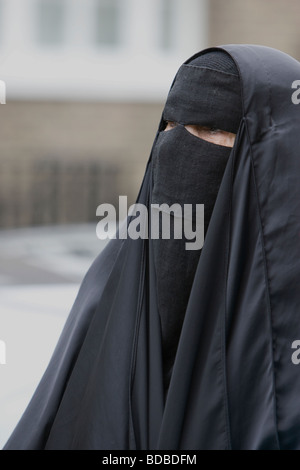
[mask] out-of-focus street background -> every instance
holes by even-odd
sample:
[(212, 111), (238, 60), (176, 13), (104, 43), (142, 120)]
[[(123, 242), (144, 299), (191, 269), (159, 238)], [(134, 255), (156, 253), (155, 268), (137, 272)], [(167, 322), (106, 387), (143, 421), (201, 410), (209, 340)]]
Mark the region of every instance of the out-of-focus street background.
[(168, 90), (175, 74), (182, 62), (203, 48), (231, 43), (263, 44), (286, 52), (300, 60), (299, 16), (300, 4), (298, 0), (181, 0), (0, 0), (0, 79), (6, 83), (6, 105), (0, 105), (0, 449), (4, 444), (28, 402), (49, 360), (84, 275), (93, 260), (106, 244), (96, 238), (96, 207), (103, 203), (117, 204), (119, 195), (127, 195), (130, 202), (134, 202), (139, 189)]

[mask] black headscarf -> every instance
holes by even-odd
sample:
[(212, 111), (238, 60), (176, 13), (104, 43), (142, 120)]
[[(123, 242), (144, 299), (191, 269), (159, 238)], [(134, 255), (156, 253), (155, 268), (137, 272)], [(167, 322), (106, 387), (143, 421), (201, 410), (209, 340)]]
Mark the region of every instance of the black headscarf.
[[(238, 68), (241, 86), (243, 115), (234, 147), (228, 158), (196, 271), (184, 318), (166, 400), (164, 394), (161, 326), (157, 303), (157, 285), (152, 240), (112, 240), (87, 273), (51, 361), (32, 400), (4, 449), (149, 449), (153, 450), (222, 449), (300, 449), (300, 372), (292, 360), (294, 340), (300, 340), (300, 222), (299, 107), (292, 102), (293, 84), (300, 76), (300, 63), (281, 52), (266, 47), (233, 45), (221, 47), (232, 57)], [(149, 204), (151, 195), (153, 160), (151, 155), (138, 199), (138, 203)]]
[[(190, 133), (184, 126), (189, 124), (206, 126), (216, 130), (220, 129), (237, 134), (242, 115), (241, 91), (237, 68), (229, 55), (222, 51), (214, 51), (200, 56), (183, 65), (179, 70), (168, 97), (164, 110), (159, 135), (152, 151), (153, 169), (153, 185), (151, 202), (158, 205), (167, 204), (171, 207), (174, 203), (180, 205), (184, 214), (184, 204), (191, 204), (193, 208), (193, 219), (196, 223), (196, 204), (204, 204), (204, 234), (206, 234), (215, 202), (229, 156), (232, 149), (203, 140)], [(186, 250), (187, 238), (175, 239), (162, 239), (162, 229), (160, 229), (160, 239), (153, 241), (154, 262), (156, 270), (158, 308), (161, 322), (164, 377), (164, 387), (167, 392), (184, 317), (201, 250)], [(177, 126), (169, 132), (164, 131), (167, 122), (171, 122)]]

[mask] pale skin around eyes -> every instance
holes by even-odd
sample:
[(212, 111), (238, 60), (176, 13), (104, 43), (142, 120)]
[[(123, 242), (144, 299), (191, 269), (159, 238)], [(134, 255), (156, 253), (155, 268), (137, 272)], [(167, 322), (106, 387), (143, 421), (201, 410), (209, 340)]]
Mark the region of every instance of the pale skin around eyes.
[[(185, 125), (185, 128), (192, 134), (199, 138), (212, 143), (223, 146), (232, 148), (234, 145), (236, 134), (225, 131), (218, 129), (213, 129), (209, 127), (205, 126), (193, 125)], [(168, 131), (174, 128), (177, 124), (176, 122), (168, 121), (166, 126), (165, 131)]]

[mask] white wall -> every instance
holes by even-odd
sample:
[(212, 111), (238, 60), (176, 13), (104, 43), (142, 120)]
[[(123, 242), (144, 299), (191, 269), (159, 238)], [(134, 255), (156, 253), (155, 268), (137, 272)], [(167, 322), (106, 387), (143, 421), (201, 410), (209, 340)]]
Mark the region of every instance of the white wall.
[(161, 2), (169, 0), (119, 0), (122, 9), (120, 27), (121, 43), (115, 47), (95, 45), (91, 33), (94, 17), (93, 5), (100, 0), (61, 0), (66, 2), (67, 12), (65, 27), (65, 39), (63, 44), (54, 46), (43, 46), (36, 41), (36, 3), (40, 0), (0, 0), (0, 29), (0, 79), (5, 81), (7, 86), (7, 103), (11, 99), (41, 99), (142, 100), (158, 100), (164, 98), (176, 71), (182, 62), (197, 51), (206, 48), (207, 0), (171, 0), (172, 8), (170, 20), (172, 39), (172, 48), (165, 50), (160, 45), (162, 14), (161, 16)]

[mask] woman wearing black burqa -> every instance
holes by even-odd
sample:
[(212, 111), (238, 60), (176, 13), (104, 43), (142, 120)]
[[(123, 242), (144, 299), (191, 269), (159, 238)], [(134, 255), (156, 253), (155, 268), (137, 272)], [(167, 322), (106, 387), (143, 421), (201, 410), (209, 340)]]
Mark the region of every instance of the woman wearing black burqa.
[(49, 366), (33, 398), (5, 448), (10, 449), (169, 449), (300, 449), (300, 369), (292, 359), (294, 342), (300, 339), (300, 147), (299, 140), (300, 108), (297, 104), (297, 82), (300, 78), (300, 63), (281, 52), (266, 47), (233, 45), (204, 51), (186, 62), (180, 69), (170, 91), (137, 202), (148, 206), (153, 203), (205, 204), (205, 242), (202, 251), (187, 251), (183, 240), (113, 240), (94, 263), (85, 278)]

